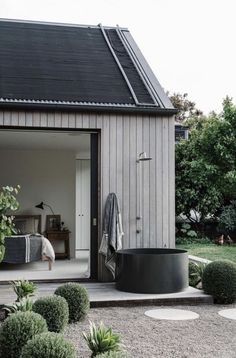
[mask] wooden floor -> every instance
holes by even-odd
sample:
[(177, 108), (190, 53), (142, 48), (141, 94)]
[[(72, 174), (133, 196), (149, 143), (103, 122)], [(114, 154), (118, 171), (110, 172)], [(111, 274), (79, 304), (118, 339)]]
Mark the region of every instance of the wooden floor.
[[(97, 282), (95, 283), (81, 283), (88, 291), (90, 299), (91, 307), (119, 306), (136, 305), (148, 305), (152, 304), (159, 305), (193, 304), (201, 304), (199, 303), (209, 304), (213, 302), (211, 296), (206, 295), (201, 291), (190, 287), (183, 292), (168, 294), (139, 294), (117, 291), (114, 283), (101, 283)], [(0, 305), (12, 303), (16, 298), (13, 291), (9, 285), (0, 285)], [(54, 290), (61, 284), (55, 283), (37, 284), (38, 290), (35, 298), (53, 294)]]

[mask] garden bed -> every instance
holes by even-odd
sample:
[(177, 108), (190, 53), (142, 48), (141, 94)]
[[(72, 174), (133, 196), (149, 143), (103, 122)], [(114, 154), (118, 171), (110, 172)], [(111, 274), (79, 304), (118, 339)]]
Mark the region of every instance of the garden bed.
[(90, 358), (90, 353), (82, 336), (82, 331), (89, 331), (89, 320), (98, 323), (102, 320), (104, 324), (113, 328), (113, 330), (121, 335), (121, 339), (125, 346), (129, 358), (149, 358), (153, 357), (178, 358), (185, 358), (189, 357), (194, 358), (220, 358), (224, 357), (231, 358), (235, 358), (236, 344), (236, 326), (232, 320), (226, 319), (218, 315), (219, 309), (236, 307), (235, 305), (226, 306), (218, 305), (206, 306), (203, 305), (199, 306), (178, 306), (178, 309), (185, 309), (193, 311), (200, 315), (200, 319), (185, 321), (162, 321), (153, 319), (144, 315), (145, 310), (156, 309), (156, 306), (131, 307), (127, 308), (121, 307), (91, 309), (85, 321), (74, 324), (68, 325), (65, 332), (65, 336), (75, 344), (78, 358)]

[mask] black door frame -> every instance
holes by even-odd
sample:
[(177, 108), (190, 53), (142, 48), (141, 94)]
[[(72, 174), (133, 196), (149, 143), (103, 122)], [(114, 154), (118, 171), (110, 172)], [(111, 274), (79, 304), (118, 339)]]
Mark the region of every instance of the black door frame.
[[(100, 186), (101, 188), (101, 181), (100, 177), (101, 173), (101, 130), (97, 129), (93, 130), (93, 129), (62, 128), (54, 127), (56, 128), (48, 127), (36, 127), (8, 126), (4, 126), (0, 125), (0, 130), (15, 131), (36, 131), (59, 132), (85, 132), (91, 135), (91, 140), (90, 150), (91, 160), (91, 186), (90, 190), (91, 196), (90, 211), (91, 215), (90, 238), (90, 279), (78, 279), (78, 281), (97, 280), (99, 275), (98, 264), (98, 250), (99, 234), (101, 230), (101, 215), (100, 211), (101, 193)], [(65, 281), (64, 279), (60, 279), (56, 280), (52, 279), (48, 279), (46, 280), (40, 280), (40, 282), (44, 282)]]
[(91, 209), (91, 228), (90, 265), (90, 278), (96, 280), (98, 279), (98, 241), (100, 229), (100, 224), (101, 226), (100, 219), (101, 217), (99, 208), (100, 198), (100, 137), (99, 132), (96, 133), (92, 132), (91, 135), (91, 144), (90, 148), (91, 152)]

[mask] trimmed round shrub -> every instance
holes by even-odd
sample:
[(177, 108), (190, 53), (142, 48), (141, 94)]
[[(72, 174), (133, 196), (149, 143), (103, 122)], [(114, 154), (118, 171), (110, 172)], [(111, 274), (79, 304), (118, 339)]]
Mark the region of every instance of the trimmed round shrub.
[(46, 322), (42, 316), (36, 313), (32, 312), (17, 312), (17, 313), (10, 315), (4, 322), (0, 328), (0, 357), (7, 358), (16, 358), (20, 357), (21, 351), (26, 342), (32, 338), (36, 335), (47, 331), (47, 326)]
[(205, 293), (212, 295), (216, 303), (220, 303), (225, 304), (234, 302), (236, 298), (236, 264), (230, 261), (223, 260), (221, 261), (214, 261), (207, 265), (203, 273), (202, 282), (202, 286)]
[(33, 306), (33, 311), (39, 314), (46, 320), (49, 331), (56, 332), (62, 332), (67, 324), (69, 319), (69, 311), (67, 301), (63, 297), (55, 295), (51, 295), (53, 296), (43, 297), (36, 300)]
[(76, 357), (75, 353), (75, 349), (72, 343), (67, 340), (60, 334), (52, 332), (47, 332), (49, 333), (45, 333), (37, 335), (27, 342), (27, 344), (23, 347), (22, 352), (20, 358), (43, 358), (41, 357), (50, 358), (74, 358)]
[(65, 284), (60, 286), (56, 289), (55, 294), (65, 298), (68, 304), (69, 310), (69, 322), (74, 322), (79, 321), (83, 319), (87, 313), (89, 309), (89, 297), (87, 291), (84, 287), (77, 283), (67, 283)]

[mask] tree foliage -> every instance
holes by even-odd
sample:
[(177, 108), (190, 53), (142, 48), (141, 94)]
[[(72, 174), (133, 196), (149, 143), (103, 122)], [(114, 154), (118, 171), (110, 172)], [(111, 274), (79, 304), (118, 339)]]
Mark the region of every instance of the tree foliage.
[(203, 113), (202, 111), (196, 108), (196, 103), (188, 99), (188, 94), (186, 93), (182, 94), (178, 93), (174, 93), (170, 95), (169, 96), (169, 97), (173, 105), (177, 110), (178, 108), (178, 113), (176, 116), (176, 121), (182, 123), (186, 121), (188, 119), (192, 118), (196, 120), (202, 117)]
[(5, 236), (9, 236), (16, 232), (14, 227), (15, 227), (13, 220), (15, 218), (12, 216), (8, 216), (9, 212), (15, 211), (19, 208), (19, 204), (15, 197), (18, 193), (19, 187), (20, 189), (19, 185), (15, 188), (10, 186), (2, 187), (0, 190), (0, 263), (3, 259), (5, 254), (5, 249), (4, 242)]
[(196, 212), (196, 221), (202, 221), (209, 215), (218, 215), (219, 211), (224, 205), (228, 205), (230, 201), (236, 198), (236, 108), (233, 104), (231, 99), (227, 97), (223, 103), (223, 109), (222, 113), (218, 115), (213, 113), (199, 122), (197, 126), (192, 127), (189, 141), (183, 141), (176, 145), (176, 214), (185, 214), (188, 218), (192, 218), (190, 212)]
[(229, 234), (231, 232), (236, 228), (236, 200), (232, 200), (230, 204), (226, 206), (224, 206), (220, 215), (219, 220), (219, 231), (225, 234)]

